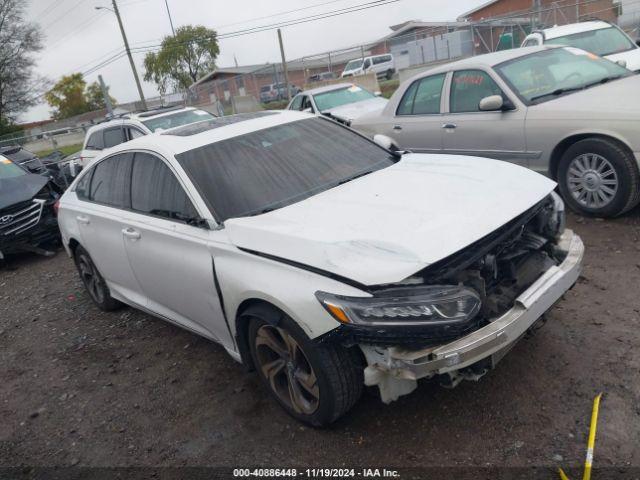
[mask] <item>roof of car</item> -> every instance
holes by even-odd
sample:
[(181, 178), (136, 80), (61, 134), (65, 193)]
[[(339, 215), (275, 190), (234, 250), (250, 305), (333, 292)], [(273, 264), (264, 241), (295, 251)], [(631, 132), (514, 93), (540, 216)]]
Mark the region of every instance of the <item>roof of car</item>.
[(604, 21), (595, 20), (593, 21), (589, 21), (547, 28), (542, 30), (546, 39), (551, 39), (588, 31), (597, 30), (611, 27), (611, 24)]
[(313, 89), (306, 90), (300, 93), (314, 95), (331, 91), (338, 90), (355, 86), (353, 83), (349, 83), (343, 82), (344, 83), (333, 84), (315, 88)]
[(119, 145), (109, 150), (110, 153), (121, 151), (144, 149), (156, 150), (160, 152), (168, 151), (176, 155), (194, 149), (231, 138), (279, 125), (301, 120), (317, 118), (314, 115), (295, 111), (284, 110), (280, 111), (265, 111), (227, 116), (204, 121), (150, 135), (144, 136)]
[(447, 72), (454, 69), (469, 68), (476, 68), (480, 66), (489, 67), (493, 67), (507, 61), (537, 52), (561, 47), (550, 45), (537, 46), (518, 48), (500, 51), (471, 57), (438, 66), (419, 73), (412, 78), (420, 78), (424, 76), (443, 72)]
[(127, 120), (132, 120), (141, 122), (153, 118), (159, 118), (173, 114), (180, 111), (196, 110), (194, 107), (180, 107), (182, 106), (174, 108), (164, 108), (142, 112), (138, 112), (128, 113), (94, 125), (87, 130), (87, 136), (96, 131), (108, 128), (114, 126), (122, 125)]

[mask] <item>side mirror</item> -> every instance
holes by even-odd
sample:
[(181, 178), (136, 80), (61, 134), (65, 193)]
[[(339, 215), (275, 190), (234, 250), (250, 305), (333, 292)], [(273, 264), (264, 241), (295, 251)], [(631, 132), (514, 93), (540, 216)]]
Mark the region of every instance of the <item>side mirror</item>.
[(617, 64), (622, 67), (625, 68), (627, 67), (627, 61), (623, 59), (619, 59), (621, 60), (617, 60), (616, 63)]
[(387, 150), (393, 151), (397, 151), (398, 149), (393, 140), (389, 137), (385, 135), (381, 134), (377, 134), (373, 137), (373, 141), (378, 145)]
[(479, 111), (498, 111), (503, 109), (504, 105), (504, 101), (501, 95), (494, 95), (483, 98), (479, 103)]

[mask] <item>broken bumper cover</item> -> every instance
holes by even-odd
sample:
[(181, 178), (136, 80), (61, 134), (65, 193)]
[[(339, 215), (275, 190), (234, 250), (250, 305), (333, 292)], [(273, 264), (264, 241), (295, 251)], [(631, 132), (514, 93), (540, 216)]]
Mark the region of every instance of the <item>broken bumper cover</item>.
[[(577, 280), (581, 271), (584, 249), (581, 239), (570, 230), (565, 230), (558, 244), (560, 250), (566, 252), (566, 257), (560, 265), (551, 267), (517, 298), (512, 308), (489, 324), (463, 337), (449, 343), (416, 351), (392, 347), (383, 350), (372, 347), (363, 347), (369, 365), (365, 371), (365, 380), (368, 385), (380, 385), (384, 401), (383, 383), (388, 383), (389, 377), (399, 380), (413, 380), (456, 371), (472, 365), (493, 355), (499, 356), (506, 351), (568, 290), (572, 287)], [(398, 395), (392, 394), (391, 399), (409, 392), (398, 392)]]

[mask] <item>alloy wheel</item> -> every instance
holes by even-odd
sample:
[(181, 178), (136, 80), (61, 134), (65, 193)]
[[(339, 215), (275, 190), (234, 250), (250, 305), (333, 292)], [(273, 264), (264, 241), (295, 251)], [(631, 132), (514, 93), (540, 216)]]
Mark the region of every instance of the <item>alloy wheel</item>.
[(578, 156), (572, 160), (569, 166), (567, 174), (567, 185), (572, 196), (580, 205), (592, 209), (597, 209), (605, 207), (614, 199), (619, 187), (619, 183), (618, 176), (613, 166), (607, 159), (600, 155), (591, 153), (586, 153)]
[(258, 366), (274, 392), (282, 402), (296, 412), (307, 415), (313, 414), (318, 408), (320, 398), (316, 375), (307, 358), (297, 341), (284, 329), (268, 325), (263, 325), (257, 331), (255, 341), (255, 347)]
[(78, 268), (83, 282), (89, 293), (94, 300), (95, 301), (100, 304), (104, 302), (104, 294), (102, 278), (97, 271), (92, 261), (85, 255), (80, 255), (78, 261)]

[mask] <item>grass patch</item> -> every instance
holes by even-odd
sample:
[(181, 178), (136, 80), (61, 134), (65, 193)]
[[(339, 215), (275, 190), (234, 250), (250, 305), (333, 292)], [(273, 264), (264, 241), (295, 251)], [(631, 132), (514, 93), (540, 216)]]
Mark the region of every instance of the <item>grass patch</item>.
[[(79, 151), (82, 150), (82, 144), (72, 145), (63, 147), (59, 147), (57, 150), (61, 151), (64, 156), (70, 155)], [(41, 151), (37, 152), (33, 152), (40, 157), (45, 157), (50, 154), (54, 152), (54, 149), (50, 149)]]
[(399, 80), (391, 80), (379, 82), (380, 90), (383, 97), (389, 99), (397, 89), (399, 86)]

